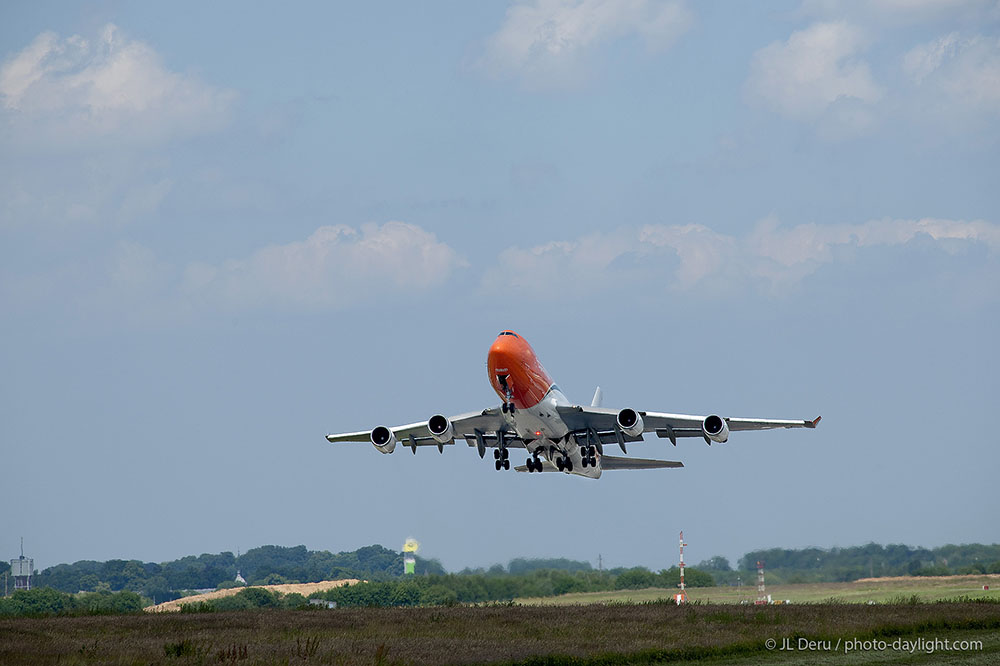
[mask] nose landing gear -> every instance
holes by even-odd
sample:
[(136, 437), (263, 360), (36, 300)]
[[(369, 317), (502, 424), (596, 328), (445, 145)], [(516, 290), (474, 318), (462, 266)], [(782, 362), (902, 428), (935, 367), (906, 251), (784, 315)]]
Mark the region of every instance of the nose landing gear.
[(512, 390), (507, 381), (508, 377), (507, 375), (499, 375), (498, 373), (497, 378), (505, 393), (505, 401), (501, 407), (501, 411), (504, 413), (514, 414), (516, 410), (513, 400), (513, 395)]

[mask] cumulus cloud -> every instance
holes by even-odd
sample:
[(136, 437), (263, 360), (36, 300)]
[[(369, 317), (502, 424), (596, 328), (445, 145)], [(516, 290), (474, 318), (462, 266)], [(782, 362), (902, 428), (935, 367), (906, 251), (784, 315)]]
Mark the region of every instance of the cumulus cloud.
[(95, 41), (78, 35), (62, 38), (51, 32), (44, 32), (21, 51), (7, 58), (0, 68), (0, 114), (12, 130), (11, 138), (33, 142), (76, 143), (92, 138), (113, 135), (117, 141), (125, 139), (155, 140), (180, 134), (195, 134), (218, 127), (226, 121), (235, 94), (231, 91), (217, 89), (192, 76), (171, 72), (152, 48), (142, 42), (124, 37), (116, 26), (108, 24)]
[(914, 47), (902, 59), (904, 71), (914, 85), (924, 93), (929, 105), (940, 111), (950, 112), (954, 111), (1000, 113), (1000, 38), (977, 35), (963, 38), (957, 31)]
[(656, 285), (665, 290), (685, 291), (697, 288), (732, 290), (752, 283), (766, 289), (783, 289), (837, 260), (843, 249), (900, 246), (924, 236), (950, 252), (950, 243), (982, 245), (994, 259), (1000, 251), (1000, 225), (984, 221), (969, 221), (926, 218), (917, 220), (881, 219), (859, 224), (781, 226), (775, 219), (762, 220), (749, 234), (739, 237), (721, 233), (703, 225), (646, 225), (637, 229), (622, 229), (610, 234), (592, 234), (577, 240), (552, 242), (530, 248), (509, 248), (500, 255), (499, 265), (485, 275), (484, 288), (488, 291), (516, 288), (536, 293), (540, 284), (571, 284), (582, 289), (578, 293)]
[(599, 46), (624, 37), (639, 36), (651, 52), (669, 48), (692, 23), (692, 15), (682, 0), (534, 0), (529, 2), (519, 2), (508, 9), (504, 22), (498, 31), (487, 40), (481, 65), (494, 75), (519, 77), (530, 85), (576, 85), (586, 76), (586, 58)]
[(450, 246), (437, 240), (433, 234), (413, 224), (393, 221), (382, 225), (366, 224), (359, 229), (343, 225), (321, 227), (303, 241), (265, 247), (245, 258), (230, 260), (219, 265), (195, 264), (186, 268), (184, 275), (184, 292), (193, 302), (235, 309), (252, 309), (263, 307), (319, 309), (336, 308), (391, 294), (407, 296), (443, 285), (464, 262)]
[(750, 100), (788, 117), (799, 120), (832, 122), (847, 125), (847, 129), (861, 129), (871, 120), (867, 110), (883, 96), (882, 88), (874, 81), (868, 63), (861, 57), (866, 45), (863, 33), (859, 28), (842, 21), (816, 23), (794, 33), (785, 41), (777, 41), (757, 51), (753, 57), (745, 90)]

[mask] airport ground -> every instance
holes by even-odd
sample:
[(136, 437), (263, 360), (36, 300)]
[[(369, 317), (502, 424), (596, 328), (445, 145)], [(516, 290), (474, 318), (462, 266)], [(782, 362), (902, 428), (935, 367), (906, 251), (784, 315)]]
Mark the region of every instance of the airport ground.
[[(716, 664), (766, 663), (781, 664), (992, 664), (1000, 662), (1000, 605), (992, 596), (962, 601), (917, 601), (943, 592), (948, 581), (934, 581), (939, 590), (928, 592), (928, 582), (892, 579), (887, 591), (871, 580), (869, 593), (889, 594), (887, 603), (844, 603), (829, 584), (804, 586), (799, 590), (830, 600), (765, 606), (722, 601), (722, 588), (699, 589), (707, 597), (682, 607), (666, 601), (585, 603), (569, 594), (564, 605), (521, 603), (444, 607), (283, 610), (203, 613), (151, 613), (111, 616), (0, 619), (0, 663), (25, 665), (144, 664), (446, 664), (641, 664), (701, 660)], [(672, 590), (640, 591), (664, 599)]]

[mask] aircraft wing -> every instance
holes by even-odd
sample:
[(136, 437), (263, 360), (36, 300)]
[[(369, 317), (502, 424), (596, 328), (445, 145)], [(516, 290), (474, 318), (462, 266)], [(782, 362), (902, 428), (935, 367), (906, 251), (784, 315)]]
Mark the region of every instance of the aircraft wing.
[[(573, 432), (580, 433), (594, 432), (604, 443), (617, 441), (617, 433), (621, 432), (617, 425), (618, 411), (612, 409), (578, 406), (556, 408), (566, 424)], [(643, 419), (643, 432), (653, 432), (659, 437), (674, 440), (680, 437), (704, 437), (701, 426), (707, 416), (651, 412), (638, 412)], [(785, 428), (815, 428), (819, 422), (821, 417), (811, 420), (788, 420), (726, 417), (725, 420), (731, 432), (740, 431)], [(624, 441), (634, 441), (625, 437)]]
[[(497, 446), (502, 432), (505, 446), (512, 448), (524, 448), (524, 443), (516, 434), (504, 432), (506, 424), (498, 408), (490, 408), (477, 412), (472, 412), (450, 417), (456, 439), (465, 439), (471, 447), (481, 445), (481, 455), (485, 448)], [(408, 447), (416, 453), (416, 447), (427, 446), (436, 446), (440, 449), (443, 445), (432, 437), (426, 421), (419, 422), (390, 428), (400, 445)], [(325, 437), (330, 443), (345, 442), (358, 442), (371, 443), (371, 430), (349, 433), (329, 434)], [(455, 443), (451, 441), (448, 445)]]

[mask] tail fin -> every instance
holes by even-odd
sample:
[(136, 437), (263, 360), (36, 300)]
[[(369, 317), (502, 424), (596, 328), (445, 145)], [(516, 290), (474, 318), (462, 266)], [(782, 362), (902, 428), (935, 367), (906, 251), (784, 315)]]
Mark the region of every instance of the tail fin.
[(591, 407), (601, 407), (603, 400), (603, 394), (600, 387), (598, 386), (595, 391), (594, 396), (592, 400)]

